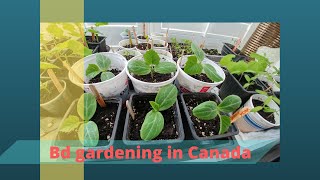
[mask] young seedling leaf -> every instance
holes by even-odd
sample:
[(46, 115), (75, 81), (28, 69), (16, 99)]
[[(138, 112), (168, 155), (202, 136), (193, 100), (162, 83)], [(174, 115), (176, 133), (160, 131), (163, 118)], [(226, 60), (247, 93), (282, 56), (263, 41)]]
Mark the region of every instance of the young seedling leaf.
[(60, 131), (67, 133), (68, 133), (77, 129), (81, 123), (78, 117), (76, 116), (71, 115), (67, 117), (63, 122), (61, 126)]
[(243, 85), (243, 89), (244, 87), (245, 89), (251, 85), (250, 83), (247, 83)]
[(201, 48), (197, 45), (195, 43), (191, 43), (191, 47), (192, 51), (198, 60), (201, 61), (204, 59), (205, 55), (205, 54)]
[(279, 106), (280, 104), (280, 99), (275, 96), (272, 96), (273, 101), (277, 103)]
[(97, 145), (99, 141), (99, 133), (97, 125), (93, 121), (89, 121), (89, 122), (83, 124), (79, 127), (78, 132), (78, 137), (82, 144), (87, 147), (93, 147)]
[(110, 72), (103, 72), (102, 71), (101, 75), (100, 79), (101, 77), (101, 82), (108, 80), (116, 76), (112, 73)]
[(265, 105), (267, 105), (271, 102), (272, 98), (272, 96), (268, 96), (266, 100), (264, 102)]
[(101, 71), (107, 71), (109, 68), (111, 64), (111, 60), (107, 57), (101, 54), (96, 54), (96, 60), (97, 64), (99, 67)]
[(219, 82), (223, 80), (223, 78), (219, 76), (216, 70), (212, 65), (208, 64), (203, 64), (203, 68), (205, 73), (208, 77), (210, 79), (214, 82)]
[(45, 62), (40, 62), (40, 68), (41, 70), (54, 69), (61, 69), (59, 67), (53, 64)]
[(97, 105), (95, 97), (90, 93), (84, 93), (79, 99), (77, 105), (77, 111), (79, 115), (83, 120), (88, 121), (92, 118), (96, 110)]
[(259, 90), (255, 90), (256, 92), (262, 95), (268, 95), (267, 92)]
[(152, 110), (149, 112), (148, 112), (145, 118), (140, 131), (140, 138), (146, 141), (151, 140), (158, 136), (161, 132), (164, 126), (164, 120), (163, 115), (159, 112)]
[(160, 105), (153, 101), (149, 101), (150, 104), (155, 111), (159, 111)]
[(63, 31), (58, 25), (54, 23), (50, 23), (47, 28), (47, 31), (51, 34), (53, 35), (51, 36), (58, 38), (62, 38), (63, 36)]
[(213, 101), (207, 101), (200, 104), (193, 109), (192, 112), (194, 116), (201, 120), (212, 120), (217, 116), (218, 112), (217, 104)]
[(257, 106), (253, 108), (253, 110), (252, 108), (250, 112), (257, 112), (263, 109), (263, 107), (261, 106)]
[(203, 68), (200, 62), (199, 64), (198, 61), (196, 57), (194, 56), (189, 56), (184, 68), (184, 72), (185, 72), (190, 75), (194, 75), (199, 74), (202, 72)]
[(108, 25), (108, 22), (96, 22), (95, 25), (97, 27), (105, 25)]
[(171, 84), (168, 85), (161, 88), (160, 89), (156, 97), (155, 101), (159, 106), (159, 111), (163, 111), (171, 107), (176, 102), (177, 94), (178, 96), (178, 91), (175, 85)]
[(271, 113), (276, 112), (276, 110), (269, 107), (265, 107), (263, 110), (264, 112)]
[(90, 79), (94, 78), (96, 76), (101, 72), (98, 66), (94, 64), (89, 64), (86, 70), (86, 76)]
[(241, 104), (241, 102), (242, 102), (240, 97), (236, 95), (230, 95), (226, 97), (218, 106), (218, 107), (221, 112), (228, 113), (233, 112), (239, 108)]
[(244, 76), (247, 82), (250, 82), (251, 80), (251, 79), (246, 73)]
[(230, 117), (229, 117), (225, 115), (221, 115), (220, 120), (220, 124), (219, 135), (224, 134), (227, 130), (228, 132), (229, 127), (231, 124), (231, 122)]
[(231, 66), (229, 65), (236, 63), (231, 60), (236, 56), (232, 54), (229, 54), (223, 57), (222, 58), (219, 63), (220, 63), (221, 66), (225, 66), (226, 67)]
[(148, 50), (144, 55), (144, 59), (147, 65), (155, 65), (159, 64), (160, 60), (160, 58), (158, 54), (152, 49)]
[(139, 60), (133, 60), (128, 63), (128, 67), (129, 71), (136, 75), (146, 75), (150, 73), (151, 71), (151, 70), (150, 66), (145, 63), (145, 61)]
[(167, 74), (173, 72), (177, 71), (176, 70), (176, 65), (174, 63), (170, 62), (160, 62), (157, 66), (156, 64), (154, 71), (155, 69), (155, 72), (162, 74)]

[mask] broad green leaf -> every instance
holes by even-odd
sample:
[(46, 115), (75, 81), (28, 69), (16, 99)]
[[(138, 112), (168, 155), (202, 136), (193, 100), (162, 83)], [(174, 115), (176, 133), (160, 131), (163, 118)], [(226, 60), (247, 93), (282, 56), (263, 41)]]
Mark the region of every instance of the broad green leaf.
[(88, 122), (83, 124), (79, 127), (78, 133), (78, 137), (82, 144), (87, 147), (92, 147), (97, 146), (97, 145), (99, 141), (99, 131), (97, 126), (95, 122), (91, 121)]
[(57, 24), (51, 23), (50, 23), (47, 28), (47, 30), (52, 36), (56, 38), (60, 38), (63, 37), (63, 31)]
[(272, 96), (268, 96), (266, 100), (264, 102), (265, 105), (268, 105), (272, 99)]
[(280, 99), (275, 96), (272, 96), (273, 101), (279, 105), (280, 105)]
[(219, 135), (224, 134), (227, 130), (228, 132), (229, 127), (231, 124), (231, 122), (230, 117), (223, 115), (221, 115), (220, 120), (220, 124)]
[(176, 102), (177, 94), (178, 96), (178, 91), (175, 85), (171, 84), (168, 85), (160, 88), (159, 92), (157, 94), (155, 101), (159, 106), (159, 111), (163, 111), (171, 107)]
[(260, 90), (255, 90), (256, 92), (262, 95), (268, 95), (267, 92)]
[(267, 64), (262, 62), (252, 61), (251, 60), (248, 64), (248, 66), (246, 72), (248, 72), (256, 74), (260, 72), (266, 71), (265, 70), (267, 66)]
[(201, 120), (212, 120), (217, 116), (218, 112), (217, 104), (213, 101), (207, 101), (200, 104), (193, 109), (192, 112), (194, 116)]
[(221, 66), (225, 66), (228, 70), (229, 68), (228, 67), (232, 64), (236, 63), (231, 60), (236, 56), (232, 54), (229, 54), (227, 55), (223, 57), (222, 58), (219, 63), (220, 63)]
[(76, 116), (71, 115), (67, 117), (63, 122), (61, 126), (60, 131), (67, 133), (73, 131), (77, 129), (81, 123), (78, 117)]
[(251, 85), (251, 83), (247, 83), (243, 85), (243, 89), (244, 87), (245, 89)]
[(240, 97), (236, 95), (230, 95), (228, 96), (218, 105), (218, 109), (223, 112), (226, 113), (234, 112), (236, 110), (240, 107), (241, 103), (242, 102)]
[(174, 63), (170, 62), (160, 62), (157, 66), (156, 64), (154, 71), (155, 69), (155, 72), (162, 74), (167, 74), (173, 72), (177, 71), (176, 70), (176, 65)]
[(84, 93), (79, 99), (77, 105), (77, 111), (79, 115), (83, 120), (88, 121), (92, 118), (95, 113), (97, 107), (96, 98), (90, 93)]
[(101, 77), (101, 82), (104, 81), (108, 80), (116, 76), (112, 73), (110, 72), (103, 72), (102, 71), (101, 75), (100, 79)]
[(268, 59), (268, 58), (265, 57), (256, 53), (251, 53), (250, 56), (251, 58), (255, 58), (255, 60), (262, 64), (267, 64), (267, 65), (271, 64)]
[(201, 48), (197, 45), (195, 43), (191, 43), (191, 47), (192, 51), (198, 60), (201, 61), (204, 59), (205, 55), (205, 54)]
[(140, 138), (146, 141), (151, 140), (155, 138), (160, 134), (163, 129), (164, 125), (164, 119), (161, 113), (153, 110), (149, 111), (151, 112), (148, 112), (145, 118), (140, 131)]
[(108, 22), (96, 22), (95, 25), (97, 27), (104, 25), (108, 25)]
[(40, 68), (41, 70), (54, 69), (61, 69), (59, 67), (55, 65), (50, 63), (44, 62), (41, 61), (40, 64)]
[(159, 64), (160, 60), (160, 58), (158, 54), (152, 49), (148, 50), (143, 56), (145, 61), (147, 65), (155, 65)]
[(101, 70), (102, 71), (107, 71), (109, 68), (111, 64), (111, 60), (107, 57), (101, 54), (96, 54), (96, 61), (98, 66)]
[(276, 110), (269, 107), (265, 107), (263, 110), (264, 112), (271, 113), (276, 112)]
[(76, 29), (74, 25), (74, 23), (62, 23), (63, 29), (69, 32), (70, 35), (78, 37), (82, 35), (76, 30)]
[(94, 64), (89, 64), (86, 70), (86, 76), (90, 79), (94, 78), (96, 76), (101, 72), (98, 66)]
[(92, 28), (91, 28), (87, 30), (89, 31), (88, 32), (95, 34), (100, 34), (100, 32)]
[(87, 47), (84, 47), (84, 52), (83, 56), (85, 57), (92, 54), (92, 50)]
[(81, 42), (74, 40), (71, 39), (65, 42), (66, 44), (66, 45), (65, 49), (72, 50), (72, 53), (76, 55), (82, 56), (83, 58), (85, 51), (85, 47)]
[(149, 101), (150, 104), (155, 111), (159, 111), (160, 105), (153, 101)]
[(250, 82), (251, 80), (251, 79), (246, 73), (244, 76), (247, 82)]
[(203, 64), (203, 67), (204, 71), (208, 78), (215, 82), (219, 82), (223, 80), (223, 78), (219, 76), (216, 70), (212, 65), (208, 64)]
[(248, 64), (247, 63), (243, 61), (238, 61), (240, 62), (235, 62), (233, 66), (229, 66), (231, 67), (227, 69), (229, 70), (231, 74), (241, 74), (245, 72), (246, 72), (247, 68), (248, 68)]
[(254, 107), (254, 108), (249, 111), (251, 112), (257, 112), (263, 109), (263, 107), (261, 106), (256, 106), (258, 107)]
[(129, 71), (134, 74), (137, 75), (146, 75), (150, 73), (151, 71), (151, 67), (144, 62), (146, 61), (138, 60), (131, 60), (133, 61), (129, 61), (128, 66)]
[(184, 72), (185, 72), (190, 75), (200, 74), (202, 72), (203, 68), (201, 64), (199, 63), (198, 62), (197, 58), (194, 56), (189, 56), (184, 68)]

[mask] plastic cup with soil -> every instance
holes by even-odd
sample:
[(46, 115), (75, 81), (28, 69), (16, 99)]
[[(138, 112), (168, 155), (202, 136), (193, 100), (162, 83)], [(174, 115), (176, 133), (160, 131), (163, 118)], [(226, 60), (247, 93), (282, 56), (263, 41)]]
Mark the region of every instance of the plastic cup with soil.
[(80, 82), (79, 78), (75, 77), (73, 73), (69, 72), (69, 77), (70, 81), (79, 86), (84, 88), (85, 92), (91, 92), (89, 86), (92, 84), (103, 97), (111, 97), (120, 95), (124, 93), (127, 88), (128, 83), (125, 68), (127, 64), (127, 60), (121, 55), (116, 53), (105, 52), (103, 53), (99, 53), (88, 56), (84, 58), (84, 61), (82, 60), (79, 61), (71, 67), (77, 75), (85, 74), (84, 82)]
[(166, 50), (168, 46), (168, 43), (167, 45), (166, 41), (158, 39), (154, 39), (151, 41), (153, 44), (153, 48), (155, 49), (159, 49)]
[(241, 132), (250, 132), (266, 130), (267, 129), (280, 126), (280, 108), (278, 104), (273, 100), (270, 98), (267, 100), (269, 96), (258, 94), (256, 94), (251, 96), (249, 100), (244, 104), (244, 107), (248, 107), (252, 110), (249, 113), (237, 120), (235, 122)]
[(127, 60), (128, 61), (134, 57), (137, 56), (141, 55), (141, 54), (140, 52), (136, 50), (131, 50), (123, 49), (119, 51), (116, 52), (126, 58)]
[[(150, 145), (173, 144), (182, 142), (184, 138), (184, 134), (182, 122), (179, 108), (176, 97), (177, 91), (175, 96), (172, 96), (173, 92), (172, 90), (163, 92), (167, 95), (173, 97), (161, 99), (163, 100), (174, 99), (170, 103), (170, 105), (164, 108), (162, 105), (158, 106), (158, 101), (155, 94), (145, 93), (133, 94), (130, 98), (130, 103), (132, 107), (134, 115), (134, 120), (128, 110), (125, 123), (123, 136), (123, 140), (126, 145)], [(154, 123), (154, 126), (160, 126), (156, 129), (150, 129), (144, 125), (150, 122)], [(154, 103), (151, 106), (151, 100)]]
[(137, 43), (136, 42), (134, 39), (131, 39), (131, 41), (128, 39), (123, 39), (125, 40), (121, 40), (119, 43), (119, 45), (121, 48), (129, 50), (129, 49), (131, 50), (135, 50), (136, 48)]
[[(221, 102), (220, 98), (216, 95), (212, 93), (183, 93), (179, 96), (181, 96), (182, 104), (184, 111), (185, 115), (186, 115), (189, 127), (191, 131), (192, 137), (197, 140), (209, 140), (225, 138), (238, 134), (238, 130), (236, 126), (233, 124), (229, 125), (231, 126), (226, 127), (224, 132), (219, 134), (220, 128), (220, 120), (219, 116), (213, 117), (215, 118), (203, 120), (195, 116), (193, 111), (196, 107), (202, 103), (210, 101), (212, 101), (219, 105)], [(223, 113), (220, 115), (223, 115), (228, 116), (228, 115)], [(209, 112), (207, 113), (203, 113), (206, 115), (210, 114)], [(239, 107), (241, 103), (242, 102), (238, 102)]]
[(224, 43), (224, 45), (221, 51), (221, 55), (224, 56), (229, 54), (233, 54), (236, 56), (233, 59), (233, 61), (237, 61), (236, 62), (240, 60), (249, 60), (249, 57), (242, 53), (238, 48), (234, 51), (232, 51), (234, 47), (234, 45), (228, 43)]
[(110, 47), (106, 44), (106, 38), (108, 37), (102, 36), (98, 36), (98, 39), (92, 40), (92, 36), (86, 36), (86, 41), (88, 45), (89, 48), (93, 50), (98, 46), (98, 52), (108, 52), (110, 51)]
[(136, 45), (137, 50), (142, 54), (146, 53), (147, 50), (151, 49), (151, 47), (152, 47), (150, 43), (138, 43), (140, 44)]
[(223, 56), (221, 54), (218, 50), (219, 49), (211, 48), (204, 48), (203, 51), (204, 51), (207, 58), (216, 62), (219, 62)]
[[(104, 99), (106, 107), (100, 107), (96, 102), (95, 98), (92, 94), (84, 94), (84, 96), (90, 95), (94, 97), (89, 98), (87, 97), (85, 98), (87, 101), (81, 98), (74, 101), (70, 106), (65, 114), (61, 123), (58, 129), (58, 133), (53, 145), (60, 146), (64, 146), (68, 145), (71, 146), (71, 149), (76, 149), (85, 146), (85, 148), (96, 149), (107, 148), (113, 144), (114, 142), (118, 126), (119, 118), (122, 106), (122, 98), (114, 98)], [(92, 103), (96, 103), (91, 114), (89, 114), (90, 118), (85, 115), (82, 111), (78, 110), (83, 108), (79, 108), (79, 106), (83, 106), (85, 110), (87, 105)], [(90, 119), (84, 121), (83, 118), (88, 118)]]
[(137, 56), (131, 59), (128, 63), (126, 70), (127, 75), (131, 80), (133, 84), (135, 91), (141, 93), (139, 92), (150, 93), (154, 93), (158, 92), (160, 88), (169, 84), (172, 84), (176, 78), (178, 74), (177, 73), (176, 63), (172, 59), (165, 55), (159, 54), (155, 51), (151, 49), (147, 51), (144, 55)]
[(143, 34), (139, 34), (138, 33), (137, 38), (140, 42), (146, 43), (148, 39), (147, 36), (148, 38), (147, 34), (145, 37)]

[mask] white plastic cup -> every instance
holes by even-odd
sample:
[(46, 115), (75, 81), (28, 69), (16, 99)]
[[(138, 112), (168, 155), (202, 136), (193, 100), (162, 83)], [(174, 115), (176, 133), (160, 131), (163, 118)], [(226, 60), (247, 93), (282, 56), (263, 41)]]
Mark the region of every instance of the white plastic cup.
[(167, 56), (171, 59), (173, 59), (173, 55), (169, 52), (165, 50), (159, 49), (154, 49), (154, 51), (155, 51), (159, 54), (166, 56)]
[[(240, 131), (244, 132), (248, 132), (261, 131), (270, 128), (280, 126), (280, 108), (272, 99), (268, 105), (270, 108), (274, 109), (279, 112), (277, 112), (273, 113), (275, 120), (275, 124), (270, 123), (270, 122), (265, 119), (257, 112), (250, 112), (244, 116), (235, 121), (236, 124)], [(268, 97), (260, 94), (256, 94), (251, 96), (249, 100), (244, 104), (244, 107), (248, 107), (252, 110), (254, 108), (252, 100), (254, 99), (256, 100), (263, 101)]]
[[(131, 80), (135, 90), (138, 93), (157, 93), (161, 87), (165, 86), (169, 84), (172, 84), (178, 75), (178, 70), (174, 73), (172, 73), (172, 77), (169, 80), (161, 82), (155, 83), (153, 83), (141, 81), (133, 77), (130, 73), (128, 68), (126, 68), (126, 72), (128, 76)], [(172, 59), (167, 56), (165, 56), (161, 54), (159, 54), (160, 58), (160, 62), (171, 62), (175, 64), (176, 64)], [(142, 60), (144, 60), (143, 55), (141, 55), (133, 58), (129, 61)]]
[(278, 88), (275, 82), (280, 82), (280, 77), (278, 76), (273, 76), (273, 81), (271, 81), (264, 76), (260, 76), (259, 78), (258, 76), (258, 79), (266, 83), (267, 83), (268, 86), (271, 87), (273, 92), (280, 92), (280, 88)]
[(84, 74), (85, 78), (84, 79), (85, 83), (80, 82), (74, 77), (72, 73), (69, 72), (69, 78), (71, 82), (79, 86), (79, 87), (83, 87), (85, 91), (91, 93), (91, 91), (89, 87), (89, 85), (93, 85), (102, 96), (104, 98), (106, 98), (120, 95), (123, 91), (124, 92), (127, 87), (128, 83), (128, 81), (125, 70), (127, 64), (127, 60), (122, 56), (120, 54), (108, 52), (101, 52), (103, 53), (98, 53), (110, 58), (111, 62), (111, 64), (110, 68), (113, 69), (117, 69), (122, 71), (117, 75), (111, 79), (101, 82), (97, 83), (87, 84), (87, 82), (91, 79), (89, 79), (85, 76), (85, 72), (89, 64), (97, 64), (96, 61), (96, 54), (93, 54), (84, 58), (84, 61), (83, 59), (75, 63), (71, 68), (79, 75)]
[[(166, 50), (168, 46), (168, 44), (163, 40), (158, 39), (154, 39), (150, 42), (153, 43), (153, 49), (157, 49)], [(160, 44), (164, 46), (165, 47), (155, 47), (154, 44)]]
[(127, 53), (130, 55), (135, 56), (133, 57), (141, 55), (141, 53), (139, 51), (130, 49), (123, 49), (116, 52), (117, 53), (123, 56), (126, 52)]
[(147, 41), (147, 39), (140, 39), (139, 36), (143, 36), (143, 34), (138, 34), (137, 37), (139, 41), (139, 42), (146, 43)]
[[(125, 49), (130, 50), (128, 49), (136, 50), (136, 47), (130, 48), (125, 48), (125, 46), (130, 44), (130, 43), (129, 39), (123, 39), (125, 40), (121, 40), (119, 43), (119, 46), (123, 49)], [(135, 47), (137, 44), (135, 39), (132, 39), (132, 43)]]
[(187, 61), (187, 59), (190, 55), (180, 57), (177, 62), (177, 66), (179, 73), (177, 79), (179, 83), (179, 88), (181, 92), (209, 92), (217, 86), (221, 84), (225, 79), (225, 74), (222, 68), (214, 62), (206, 58), (201, 62), (203, 63), (212, 65), (216, 70), (218, 74), (224, 80), (217, 82), (212, 83), (204, 82), (200, 81), (192, 77), (183, 71), (182, 69)]
[(159, 39), (165, 41), (166, 41), (166, 33), (165, 33), (153, 32), (155, 33), (151, 33), (151, 39)]

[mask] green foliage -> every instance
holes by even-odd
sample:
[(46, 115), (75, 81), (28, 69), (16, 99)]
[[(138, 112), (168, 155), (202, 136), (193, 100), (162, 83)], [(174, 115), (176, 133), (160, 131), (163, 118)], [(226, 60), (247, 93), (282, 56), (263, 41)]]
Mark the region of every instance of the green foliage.
[(151, 73), (152, 78), (155, 72), (157, 73), (164, 74), (168, 74), (176, 71), (176, 66), (174, 63), (170, 62), (160, 62), (160, 58), (159, 56), (154, 50), (150, 49), (144, 55), (144, 60), (134, 60), (129, 62), (128, 64), (128, 68), (131, 73), (138, 75), (146, 75), (150, 73)]
[(224, 115), (221, 115), (221, 113), (229, 113), (233, 112), (239, 108), (241, 104), (241, 98), (235, 95), (229, 95), (231, 96), (227, 96), (218, 106), (215, 101), (207, 101), (200, 104), (193, 109), (192, 112), (194, 116), (201, 120), (214, 120), (215, 116), (219, 116), (220, 120), (220, 127), (219, 134), (222, 134), (226, 132), (231, 124), (231, 121), (229, 117)]
[(97, 145), (99, 141), (99, 133), (98, 128), (95, 122), (91, 121), (84, 123), (79, 127), (78, 133), (78, 137), (81, 142), (84, 146), (90, 147), (97, 146)]
[(251, 108), (251, 112), (258, 112), (262, 110), (263, 111), (267, 113), (272, 113), (277, 112), (277, 110), (270, 108), (268, 105), (271, 101), (272, 100), (279, 105), (280, 105), (280, 99), (275, 96), (269, 96), (267, 92), (259, 90), (256, 90), (256, 92), (267, 97), (263, 102), (262, 106), (257, 106), (252, 109)]
[(94, 78), (95, 77), (99, 74), (101, 73), (100, 77), (101, 81), (102, 82), (110, 79), (116, 76), (113, 73), (109, 72), (108, 71), (110, 67), (111, 63), (111, 60), (107, 57), (101, 54), (96, 54), (96, 59), (97, 65), (95, 64), (89, 64), (86, 70), (86, 76), (90, 79)]
[(59, 67), (53, 64), (45, 62), (40, 62), (40, 68), (41, 70), (54, 69), (61, 69)]
[(201, 62), (203, 61), (205, 57), (205, 53), (203, 51), (200, 47), (193, 43), (191, 45), (191, 48), (194, 54), (193, 56), (189, 56), (184, 68), (184, 70), (187, 74), (191, 75), (195, 75), (200, 74), (204, 71), (208, 78), (214, 82), (218, 82), (223, 80), (223, 78), (219, 76), (219, 75), (216, 70), (212, 65)]
[(178, 95), (178, 91), (176, 87), (172, 84), (171, 84), (160, 88), (160, 89), (155, 99), (155, 101), (151, 101), (149, 102), (153, 109), (147, 113), (140, 131), (140, 135), (141, 139), (145, 140), (145, 141), (154, 139), (155, 138), (160, 134), (164, 126), (164, 120), (163, 116), (160, 111), (163, 111), (168, 109), (173, 106), (176, 101), (177, 95)]
[(60, 131), (67, 133), (73, 131), (75, 131), (79, 126), (80, 124), (81, 126), (81, 122), (78, 116), (75, 116), (71, 115), (67, 117), (63, 122), (61, 126)]
[(97, 107), (95, 96), (90, 93), (85, 93), (79, 98), (77, 106), (77, 111), (80, 117), (85, 121), (89, 121), (93, 116), (96, 110), (96, 106)]

